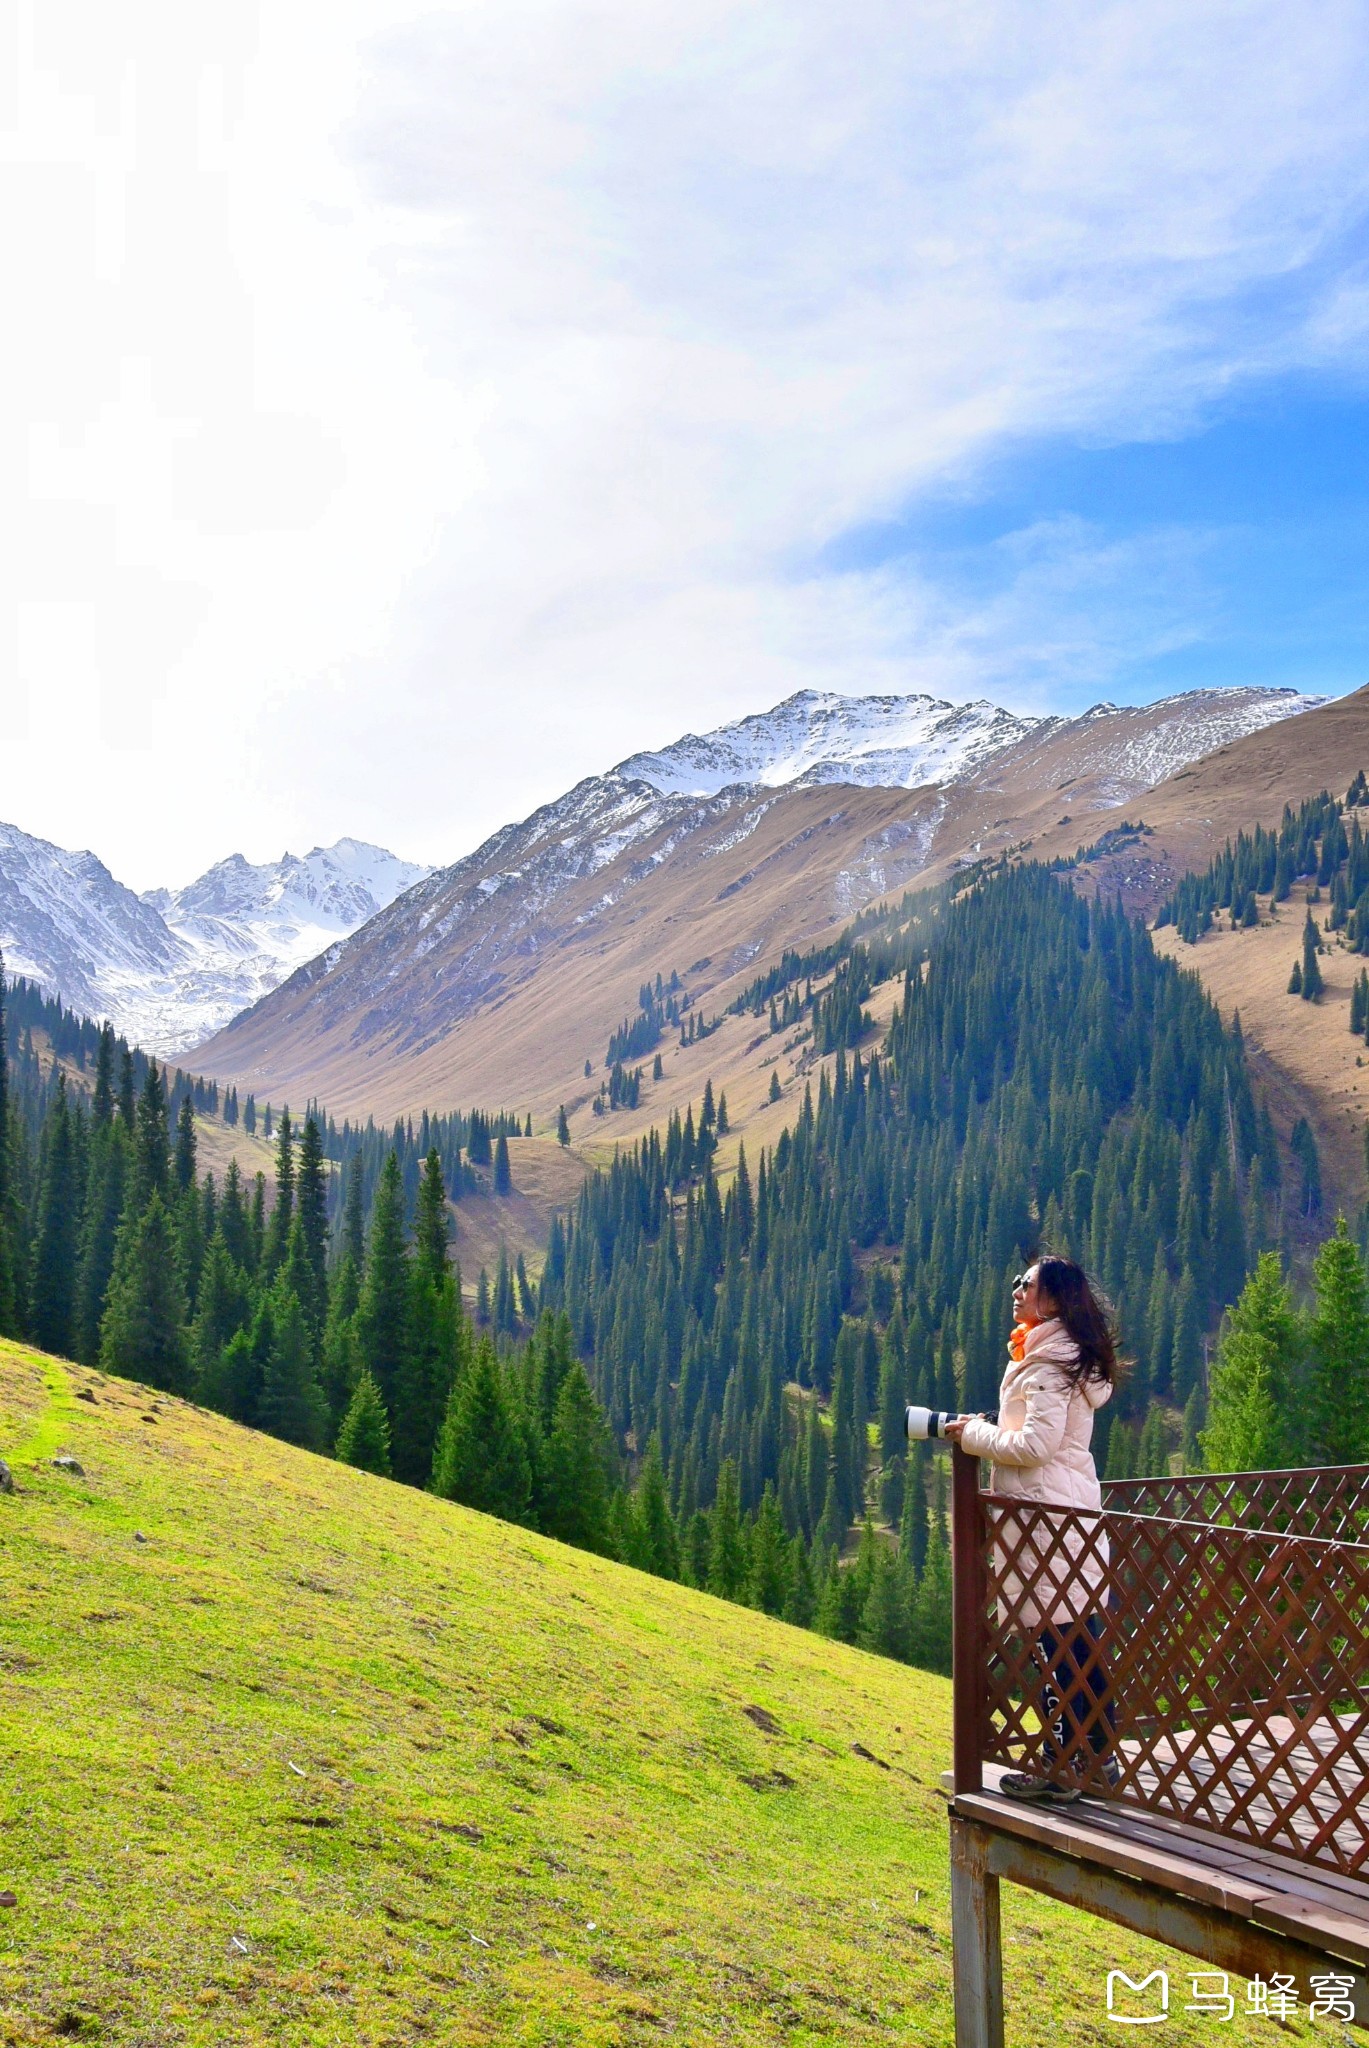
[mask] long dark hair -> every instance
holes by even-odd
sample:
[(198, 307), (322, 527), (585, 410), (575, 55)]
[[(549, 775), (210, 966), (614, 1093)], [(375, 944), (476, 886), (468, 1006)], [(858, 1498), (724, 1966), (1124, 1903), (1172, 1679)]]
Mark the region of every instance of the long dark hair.
[(1078, 1348), (1078, 1363), (1066, 1369), (1066, 1376), (1076, 1386), (1086, 1381), (1114, 1383), (1119, 1370), (1114, 1326), (1109, 1307), (1094, 1290), (1081, 1266), (1069, 1260), (1047, 1254), (1040, 1257), (1037, 1267), (1038, 1291), (1048, 1300), (1061, 1323)]

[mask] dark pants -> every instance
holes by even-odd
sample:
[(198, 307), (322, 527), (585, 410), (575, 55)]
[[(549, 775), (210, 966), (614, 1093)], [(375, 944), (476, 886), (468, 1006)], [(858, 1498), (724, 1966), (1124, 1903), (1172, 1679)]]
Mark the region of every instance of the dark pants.
[[(1099, 1643), (1103, 1633), (1103, 1617), (1095, 1613), (1084, 1618), (1073, 1630), (1041, 1630), (1034, 1662), (1046, 1675), (1042, 1690), (1042, 1707), (1048, 1730), (1042, 1758), (1049, 1771), (1062, 1755), (1082, 1771), (1081, 1739), (1097, 1757), (1110, 1756), (1115, 1741), (1116, 1711)], [(1085, 1729), (1086, 1719), (1095, 1702), (1103, 1706), (1103, 1720), (1095, 1720)]]

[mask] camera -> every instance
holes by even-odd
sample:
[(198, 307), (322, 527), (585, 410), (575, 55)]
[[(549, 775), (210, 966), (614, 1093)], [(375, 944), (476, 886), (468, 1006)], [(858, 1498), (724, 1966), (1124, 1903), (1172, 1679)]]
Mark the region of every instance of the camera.
[(923, 1441), (943, 1438), (945, 1425), (949, 1422), (965, 1419), (958, 1414), (928, 1408), (924, 1406), (910, 1405), (905, 1409), (905, 1436), (912, 1441)]

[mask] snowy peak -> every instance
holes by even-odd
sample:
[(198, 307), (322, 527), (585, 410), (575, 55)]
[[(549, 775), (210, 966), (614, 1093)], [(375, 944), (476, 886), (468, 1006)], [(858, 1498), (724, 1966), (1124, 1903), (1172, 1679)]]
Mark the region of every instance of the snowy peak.
[(429, 872), (374, 846), (349, 838), (301, 857), (286, 853), (277, 863), (254, 865), (237, 853), (180, 890), (153, 889), (139, 897), (118, 882), (93, 854), (69, 851), (0, 824), (0, 942), (9, 972), (25, 975), (91, 1016), (112, 1018), (120, 1030), (152, 1052), (177, 1055), (210, 1035), (320, 951), (354, 931)]
[(772, 787), (840, 782), (871, 786), (914, 787), (956, 779), (1000, 748), (1021, 741), (1041, 720), (1016, 715), (983, 700), (960, 706), (924, 695), (855, 697), (804, 690), (773, 709), (699, 735), (689, 734), (665, 750), (628, 757), (614, 772), (622, 778), (644, 780), (665, 794), (711, 795), (736, 784)]
[(1072, 723), (1081, 729), (1111, 721), (1118, 727), (1117, 774), (1145, 788), (1211, 748), (1326, 701), (1287, 690), (1235, 689), (1191, 692), (1134, 710), (1100, 702), (1073, 721), (1014, 713), (982, 699), (959, 705), (925, 695), (857, 697), (803, 690), (773, 709), (699, 735), (691, 733), (659, 752), (641, 752), (620, 763), (614, 773), (619, 779), (644, 781), (663, 794), (704, 796), (735, 785), (770, 787), (832, 783), (901, 788), (950, 785), (975, 775), (998, 754), (1059, 733)]
[(143, 900), (154, 904), (174, 929), (194, 928), (207, 919), (326, 929), (330, 937), (351, 931), (422, 878), (429, 870), (361, 841), (345, 837), (330, 848), (316, 848), (303, 857), (285, 853), (277, 863), (252, 865), (240, 854), (231, 855), (179, 891), (151, 891)]

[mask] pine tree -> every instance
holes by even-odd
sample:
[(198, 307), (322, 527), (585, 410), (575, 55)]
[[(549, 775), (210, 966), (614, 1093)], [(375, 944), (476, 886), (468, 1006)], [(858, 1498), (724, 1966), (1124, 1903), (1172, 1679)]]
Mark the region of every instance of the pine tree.
[(716, 1498), (709, 1519), (709, 1561), (708, 1590), (726, 1599), (738, 1599), (745, 1585), (748, 1567), (747, 1547), (741, 1519), (736, 1465), (731, 1458), (724, 1461), (719, 1474)]
[(29, 1299), (29, 1321), (33, 1340), (42, 1350), (70, 1357), (73, 1348), (78, 1229), (77, 1161), (64, 1074), (59, 1073), (56, 1095), (44, 1127), (43, 1153)]
[(193, 1101), (188, 1089), (181, 1098), (176, 1121), (176, 1141), (174, 1167), (175, 1188), (183, 1195), (195, 1190), (197, 1175), (197, 1147)]
[(496, 1196), (505, 1196), (511, 1192), (512, 1186), (508, 1144), (506, 1134), (501, 1131), (495, 1147), (493, 1169), (493, 1191)]
[(189, 1357), (186, 1325), (187, 1307), (179, 1270), (173, 1226), (160, 1193), (155, 1188), (141, 1213), (130, 1207), (121, 1226), (107, 1304), (102, 1321), (100, 1362), (106, 1370), (179, 1395), (189, 1391)]
[[(268, 1280), (279, 1271), (286, 1259), (294, 1218), (296, 1181), (293, 1125), (287, 1105), (282, 1111), (277, 1129), (277, 1145), (275, 1179), (275, 1196), (264, 1248), (264, 1275)], [(268, 1104), (266, 1136), (270, 1136)]]
[(1290, 1462), (1293, 1419), (1291, 1395), (1303, 1339), (1277, 1253), (1262, 1253), (1238, 1300), (1225, 1319), (1212, 1370), (1207, 1425), (1198, 1435), (1207, 1469), (1215, 1471), (1275, 1470)]
[(782, 1090), (777, 1068), (772, 1067), (768, 1095), (768, 1100), (772, 1103), (780, 1101), (782, 1097)]
[(265, 1363), (259, 1413), (261, 1427), (282, 1440), (312, 1449), (322, 1445), (328, 1419), (314, 1368), (314, 1349), (308, 1321), (298, 1297), (283, 1276), (274, 1291), (273, 1342)]
[(514, 1522), (524, 1519), (531, 1493), (531, 1472), (523, 1430), (514, 1409), (490, 1338), (483, 1338), (453, 1388), (434, 1457), (432, 1490), (441, 1496)]
[(929, 1456), (926, 1444), (918, 1444), (910, 1447), (900, 1533), (900, 1555), (915, 1580), (920, 1580), (923, 1572), (929, 1543), (930, 1523), (926, 1485)]
[(361, 1359), (378, 1386), (394, 1426), (397, 1419), (397, 1398), (404, 1369), (409, 1335), (410, 1276), (405, 1227), (403, 1188), (397, 1154), (391, 1149), (382, 1170), (373, 1208), (365, 1274), (357, 1325)]
[(856, 1639), (860, 1646), (877, 1654), (906, 1661), (910, 1658), (912, 1643), (912, 1618), (909, 1582), (897, 1552), (881, 1545), (862, 1606)]
[(150, 1061), (137, 1105), (133, 1188), (131, 1198), (133, 1207), (139, 1211), (145, 1208), (155, 1193), (165, 1203), (169, 1190), (170, 1148), (164, 1076), (154, 1061)]
[(131, 1167), (129, 1138), (121, 1118), (106, 1120), (93, 1134), (89, 1153), (86, 1194), (76, 1281), (75, 1316), (75, 1353), (86, 1364), (95, 1364), (99, 1358), (101, 1324), (114, 1262), (119, 1229), (126, 1202)]
[(789, 1577), (788, 1545), (774, 1487), (767, 1481), (751, 1531), (750, 1540), (750, 1565), (746, 1594), (747, 1603), (771, 1615), (780, 1615), (784, 1607)]
[(570, 1145), (570, 1129), (564, 1105), (558, 1106), (556, 1133), (558, 1143), (565, 1148)]
[(792, 1625), (809, 1629), (814, 1625), (817, 1603), (810, 1558), (801, 1534), (795, 1534), (789, 1546), (786, 1592), (781, 1617)]
[(1158, 1402), (1153, 1399), (1149, 1405), (1141, 1431), (1137, 1452), (1135, 1477), (1168, 1476), (1168, 1441), (1163, 1412)]
[(1301, 966), (1301, 996), (1304, 1001), (1317, 1001), (1323, 992), (1324, 984), (1318, 958), (1320, 943), (1317, 927), (1309, 909), (1306, 916), (1303, 935), (1303, 950)]
[(358, 1276), (363, 1273), (365, 1266), (364, 1204), (362, 1161), (359, 1153), (353, 1158), (348, 1173), (341, 1237), (341, 1258), (351, 1257)]
[(300, 1143), (295, 1178), (295, 1208), (306, 1276), (300, 1298), (316, 1349), (321, 1341), (327, 1310), (327, 1250), (328, 1246), (327, 1171), (320, 1128), (312, 1114), (306, 1118)]
[(335, 1455), (340, 1462), (385, 1477), (390, 1477), (390, 1430), (384, 1404), (369, 1372), (363, 1371), (358, 1379), (336, 1441)]
[(609, 1554), (609, 1503), (612, 1481), (613, 1454), (610, 1431), (581, 1364), (573, 1361), (556, 1393), (547, 1457), (548, 1476), (547, 1505), (542, 1518), (546, 1532), (564, 1542), (605, 1555)]
[(659, 1437), (653, 1434), (645, 1459), (634, 1506), (636, 1529), (636, 1557), (632, 1560), (642, 1569), (661, 1577), (674, 1580), (680, 1577), (680, 1548), (665, 1483)]
[(1315, 1307), (1309, 1333), (1310, 1368), (1306, 1393), (1306, 1448), (1313, 1461), (1330, 1464), (1358, 1463), (1369, 1459), (1369, 1295), (1363, 1263), (1342, 1216), (1338, 1216), (1334, 1235), (1323, 1243), (1314, 1265)]
[(911, 1660), (924, 1668), (949, 1674), (951, 1662), (952, 1592), (950, 1555), (945, 1530), (945, 1499), (942, 1461), (936, 1459), (931, 1521), (926, 1561), (915, 1599), (911, 1631)]

